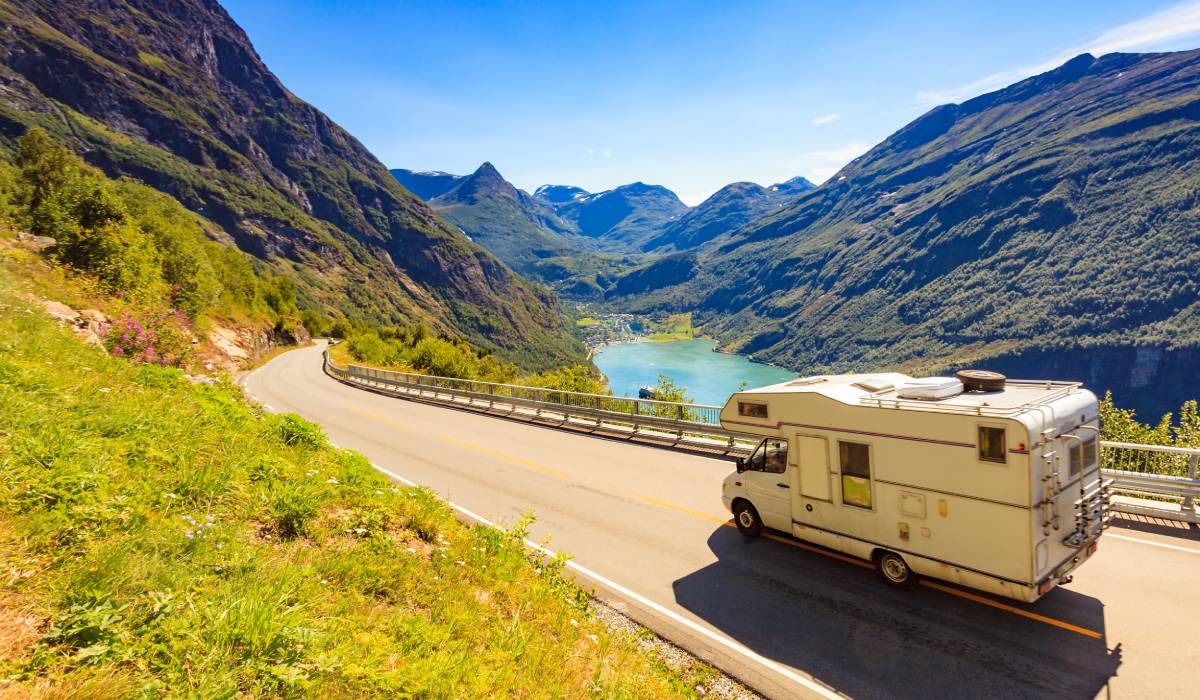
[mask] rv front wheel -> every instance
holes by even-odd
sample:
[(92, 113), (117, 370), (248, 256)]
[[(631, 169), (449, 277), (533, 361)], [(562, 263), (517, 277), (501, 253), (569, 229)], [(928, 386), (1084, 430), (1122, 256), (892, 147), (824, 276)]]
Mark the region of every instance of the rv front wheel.
[(907, 564), (901, 556), (892, 552), (883, 552), (876, 557), (877, 570), (887, 583), (898, 588), (907, 588), (911, 586), (915, 576)]
[(760, 535), (762, 531), (762, 526), (759, 515), (753, 505), (745, 501), (740, 501), (735, 504), (733, 512), (736, 524), (740, 532), (747, 537), (756, 537)]

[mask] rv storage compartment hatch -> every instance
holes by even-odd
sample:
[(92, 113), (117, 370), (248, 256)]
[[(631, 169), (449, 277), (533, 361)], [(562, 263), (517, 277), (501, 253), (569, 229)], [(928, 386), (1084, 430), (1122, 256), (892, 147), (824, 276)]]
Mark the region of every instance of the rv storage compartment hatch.
[(904, 383), (897, 390), (897, 397), (905, 399), (930, 400), (942, 399), (958, 395), (963, 391), (963, 383), (956, 378), (942, 377), (927, 377), (914, 379)]

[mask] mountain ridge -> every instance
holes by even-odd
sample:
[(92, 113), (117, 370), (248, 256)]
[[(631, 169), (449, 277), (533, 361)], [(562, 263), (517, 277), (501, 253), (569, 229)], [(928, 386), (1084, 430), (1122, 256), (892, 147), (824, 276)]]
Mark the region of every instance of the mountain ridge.
[(475, 343), (533, 368), (581, 358), (583, 349), (564, 327), (553, 295), (522, 280), (411, 196), (358, 141), (318, 110), (293, 96), (263, 63), (243, 32), (216, 1), (180, 0), (166, 9), (146, 0), (95, 0), (85, 3), (2, 0), (0, 11), (6, 29), (0, 36), (0, 136), (7, 146), (30, 127), (39, 125), (111, 175), (139, 178), (218, 224), (238, 247), (293, 276), (305, 306), (336, 309), (349, 316), (384, 322), (419, 319), (442, 331), (464, 334)]
[(971, 100), (930, 110), (843, 168), (836, 176), (782, 208), (709, 243), (701, 250), (695, 281), (649, 291), (628, 301), (630, 309), (678, 309), (680, 300), (726, 347), (809, 373), (895, 367), (934, 371), (989, 360), (1034, 376), (1060, 370), (1073, 355), (1081, 382), (1103, 373), (1089, 357), (1124, 357), (1125, 348), (1139, 348), (1142, 365), (1125, 365), (1106, 385), (1151, 411), (1170, 410), (1187, 398), (1181, 358), (1200, 344), (1200, 284), (1189, 270), (1200, 269), (1200, 179), (1193, 166), (1200, 154), (1200, 49), (1181, 53), (1080, 56), (1055, 69)]

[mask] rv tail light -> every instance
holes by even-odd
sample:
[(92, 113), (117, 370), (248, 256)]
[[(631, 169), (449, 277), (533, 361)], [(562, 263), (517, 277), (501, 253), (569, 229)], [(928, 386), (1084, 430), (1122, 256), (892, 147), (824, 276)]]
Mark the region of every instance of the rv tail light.
[(1088, 555), (1090, 556), (1096, 552), (1098, 548), (1098, 541), (1092, 543), (1088, 549)]
[(1038, 591), (1039, 597), (1045, 595), (1048, 591), (1052, 589), (1054, 585), (1053, 579), (1049, 579), (1039, 585)]

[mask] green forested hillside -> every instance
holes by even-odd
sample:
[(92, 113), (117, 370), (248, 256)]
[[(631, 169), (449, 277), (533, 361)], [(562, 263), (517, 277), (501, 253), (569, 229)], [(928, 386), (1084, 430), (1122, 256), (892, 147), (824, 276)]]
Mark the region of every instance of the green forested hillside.
[(550, 292), (524, 282), (401, 187), (362, 145), (313, 107), (293, 96), (265, 67), (242, 31), (214, 0), (183, 0), (166, 4), (140, 0), (0, 0), (0, 84), (0, 149), (35, 125), (41, 127), (111, 175), (130, 175), (172, 196), (219, 226), (219, 235), (294, 279), (300, 306), (340, 311), (352, 317), (388, 322), (417, 318), (438, 329), (465, 334), (475, 343), (535, 369), (554, 366), (583, 356), (582, 346), (569, 334)]
[(735, 230), (747, 223), (779, 209), (793, 196), (776, 193), (775, 187), (768, 189), (751, 182), (738, 182), (726, 186), (669, 224), (644, 246), (648, 249), (658, 251), (682, 251), (695, 249), (718, 236)]
[(1200, 51), (1161, 54), (1081, 56), (1052, 71), (958, 105), (940, 106), (914, 121), (789, 206), (714, 241), (702, 252), (695, 280), (645, 294), (633, 307), (693, 307), (701, 324), (732, 347), (804, 372), (892, 367), (927, 370), (981, 363), (1016, 375), (1073, 378), (1115, 391), (1118, 401), (1156, 415), (1196, 395), (1194, 369), (1200, 357), (1200, 146)]

